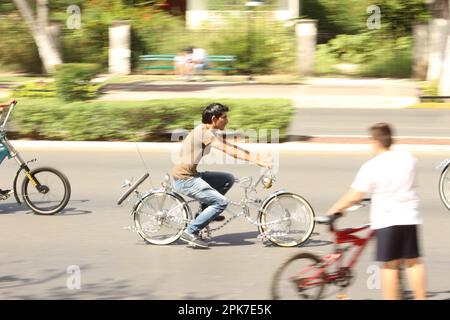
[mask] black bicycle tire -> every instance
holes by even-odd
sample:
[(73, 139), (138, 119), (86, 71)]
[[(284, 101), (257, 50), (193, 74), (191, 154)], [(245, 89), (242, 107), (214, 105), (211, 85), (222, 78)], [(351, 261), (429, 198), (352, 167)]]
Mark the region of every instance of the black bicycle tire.
[(46, 171), (54, 174), (60, 178), (64, 185), (65, 193), (63, 198), (59, 205), (55, 208), (51, 210), (44, 210), (40, 209), (34, 205), (32, 201), (29, 199), (28, 194), (27, 188), (30, 181), (28, 177), (25, 177), (22, 184), (22, 196), (24, 201), (30, 209), (34, 212), (38, 214), (45, 215), (52, 215), (61, 212), (65, 208), (68, 203), (70, 199), (71, 193), (71, 188), (70, 183), (67, 177), (63, 173), (56, 169), (51, 167), (40, 167), (31, 171), (30, 174), (32, 176), (40, 172)]

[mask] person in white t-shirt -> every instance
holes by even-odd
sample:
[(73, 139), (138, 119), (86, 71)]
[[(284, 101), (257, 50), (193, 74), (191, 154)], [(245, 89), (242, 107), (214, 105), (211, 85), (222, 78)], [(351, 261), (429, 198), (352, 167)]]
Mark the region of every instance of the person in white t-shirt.
[(399, 271), (400, 265), (403, 261), (406, 266), (408, 278), (416, 299), (426, 299), (425, 270), (420, 258), (417, 234), (418, 227), (422, 222), (418, 209), (419, 200), (415, 190), (415, 172), (416, 160), (410, 153), (405, 151), (391, 150), (392, 138), (392, 129), (387, 123), (378, 123), (370, 128), (371, 140), (376, 156), (363, 164), (351, 186), (350, 191), (346, 194), (328, 210), (328, 215), (344, 212), (348, 208), (363, 199), (367, 193), (372, 195), (370, 219), (371, 228), (376, 230), (377, 245), (376, 260), (383, 262), (381, 270), (383, 294), (385, 299), (398, 299)]
[(174, 58), (174, 69), (175, 75), (179, 76), (181, 78), (187, 77), (190, 73), (190, 60), (191, 58), (186, 49), (182, 49)]
[(196, 72), (202, 76), (204, 76), (204, 71), (207, 65), (207, 56), (206, 51), (202, 48), (198, 47), (194, 47), (192, 50), (192, 70)]

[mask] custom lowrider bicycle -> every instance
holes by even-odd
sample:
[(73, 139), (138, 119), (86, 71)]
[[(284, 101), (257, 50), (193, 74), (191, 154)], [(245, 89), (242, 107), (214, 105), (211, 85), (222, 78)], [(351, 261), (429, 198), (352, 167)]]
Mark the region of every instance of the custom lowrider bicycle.
[[(232, 216), (216, 228), (212, 229), (208, 226), (201, 233), (202, 238), (210, 238), (213, 232), (220, 229), (234, 219), (241, 216), (245, 218), (252, 224), (257, 226), (262, 240), (267, 240), (279, 246), (290, 247), (301, 245), (311, 236), (314, 228), (314, 210), (307, 201), (299, 195), (282, 190), (273, 193), (263, 200), (252, 196), (257, 193), (257, 188), (261, 186), (266, 189), (271, 188), (275, 177), (270, 170), (266, 170), (254, 183), (252, 177), (244, 177), (235, 181), (244, 189), (244, 197), (238, 201), (231, 201), (226, 211), (230, 212), (229, 206), (239, 207), (240, 212), (231, 212)], [(149, 243), (160, 245), (170, 244), (177, 240), (193, 218), (192, 208), (199, 205), (198, 200), (186, 200), (172, 189), (171, 177), (166, 173), (165, 180), (160, 189), (153, 189), (143, 194), (136, 189), (150, 176), (146, 173), (132, 185), (132, 181), (126, 181), (122, 187), (129, 187), (117, 202), (120, 206), (133, 192), (137, 199), (130, 214), (133, 218), (134, 224), (133, 230)], [(257, 210), (256, 219), (252, 219), (250, 214), (252, 208)]]

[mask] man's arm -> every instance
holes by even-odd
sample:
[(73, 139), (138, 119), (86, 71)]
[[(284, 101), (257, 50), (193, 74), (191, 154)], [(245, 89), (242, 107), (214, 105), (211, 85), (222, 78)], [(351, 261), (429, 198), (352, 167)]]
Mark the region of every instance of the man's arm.
[(354, 189), (351, 189), (339, 200), (328, 210), (327, 215), (331, 215), (340, 212), (338, 213), (343, 213), (346, 209), (359, 202), (364, 198), (365, 193)]
[(212, 147), (221, 151), (235, 158), (255, 163), (259, 166), (271, 169), (272, 165), (270, 161), (264, 161), (259, 158), (258, 154), (255, 154), (238, 146), (216, 138), (214, 138), (211, 143)]
[(0, 109), (2, 109), (9, 106), (11, 104), (17, 101), (13, 98), (14, 99), (11, 99), (8, 103), (4, 104), (0, 104)]

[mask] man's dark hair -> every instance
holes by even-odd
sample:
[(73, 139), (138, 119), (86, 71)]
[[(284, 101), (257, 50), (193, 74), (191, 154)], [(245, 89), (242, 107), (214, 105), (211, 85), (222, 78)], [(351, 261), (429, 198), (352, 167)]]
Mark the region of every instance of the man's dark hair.
[(391, 127), (386, 123), (378, 123), (372, 126), (371, 126), (369, 130), (371, 135), (373, 139), (379, 142), (383, 147), (388, 148), (392, 145), (392, 133), (393, 131)]
[(218, 118), (221, 117), (224, 112), (228, 112), (229, 108), (226, 106), (219, 103), (210, 103), (204, 110), (202, 114), (202, 123), (207, 124), (211, 124), (212, 122), (212, 117), (215, 116)]

